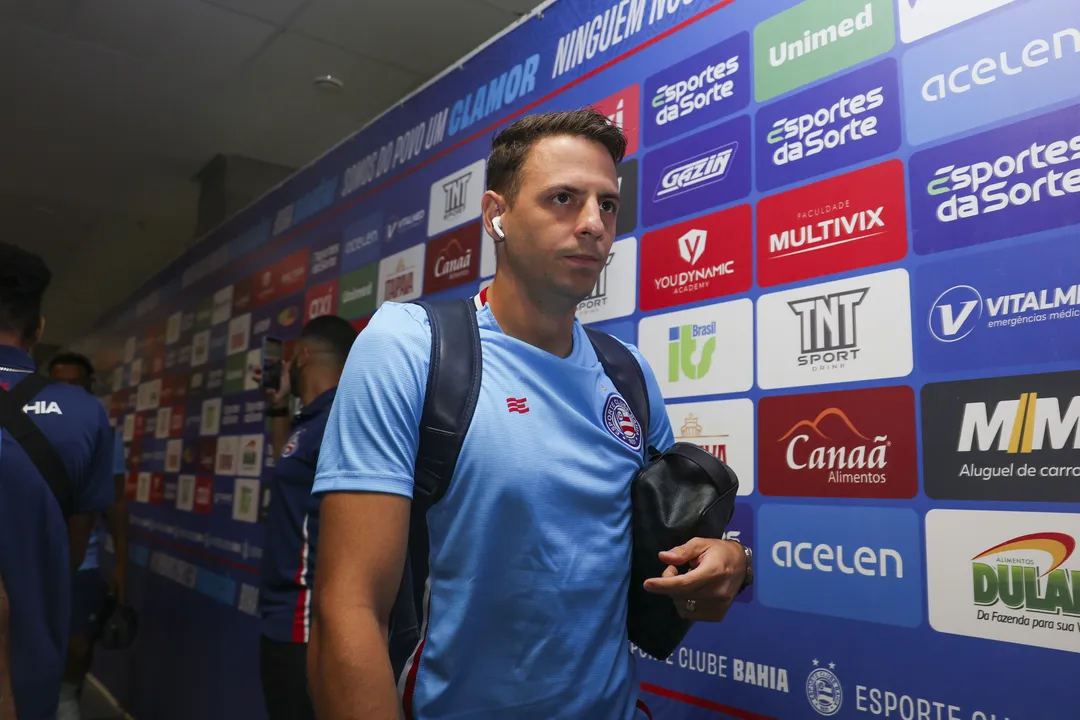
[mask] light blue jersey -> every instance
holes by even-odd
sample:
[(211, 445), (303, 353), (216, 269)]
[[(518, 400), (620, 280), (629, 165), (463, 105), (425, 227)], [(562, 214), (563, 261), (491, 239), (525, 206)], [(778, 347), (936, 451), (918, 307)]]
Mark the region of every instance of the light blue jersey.
[[(631, 562), (630, 479), (643, 462), (642, 441), (636, 421), (604, 372), (582, 326), (575, 321), (573, 354), (563, 359), (503, 334), (487, 305), (478, 310), (483, 366), (478, 404), (447, 494), (429, 511), (430, 568), (424, 642), (407, 667), (398, 689), (415, 719), (469, 718), (473, 720), (588, 718), (628, 720), (646, 715), (637, 709), (638, 683), (626, 631), (627, 599)], [(418, 429), (424, 403), (431, 345), (428, 317), (420, 306), (384, 303), (360, 335), (349, 356), (327, 426), (313, 492), (368, 491), (412, 496)], [(673, 436), (655, 376), (636, 348), (629, 347), (645, 371), (653, 421), (646, 443), (663, 450), (673, 444)]]

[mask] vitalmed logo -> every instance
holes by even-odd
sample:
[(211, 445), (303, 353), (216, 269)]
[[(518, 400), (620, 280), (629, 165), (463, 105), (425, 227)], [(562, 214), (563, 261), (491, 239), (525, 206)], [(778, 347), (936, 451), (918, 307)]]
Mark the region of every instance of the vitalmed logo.
[(642, 242), (642, 269), (640, 275), (640, 302), (642, 310), (648, 311), (746, 291), (751, 287), (751, 233), (752, 213), (749, 205), (742, 205), (694, 220), (646, 233)]
[(379, 263), (376, 306), (386, 301), (407, 302), (422, 295), (423, 272), (426, 244), (420, 244), (385, 258)]
[(982, 14), (1009, 4), (1014, 0), (965, 0), (961, 3), (954, 0), (898, 0), (899, 10), (900, 35), (903, 42), (910, 43), (941, 31)]
[(696, 445), (725, 463), (734, 471), (739, 481), (738, 495), (750, 495), (754, 490), (754, 407), (752, 401), (744, 398), (734, 400), (669, 404), (666, 408), (676, 442), (685, 442)]
[(612, 246), (605, 266), (601, 271), (594, 289), (578, 306), (576, 316), (582, 323), (591, 323), (625, 316), (633, 313), (636, 306), (635, 294), (637, 279), (637, 251), (638, 241), (631, 237), (614, 242)]
[(1080, 203), (1076, 199), (1080, 189), (1080, 107), (1071, 107), (913, 154), (909, 164), (914, 249), (921, 254), (933, 253), (1080, 223)]
[(612, 124), (622, 130), (627, 140), (627, 144), (624, 156), (629, 157), (637, 151), (639, 143), (640, 123), (640, 87), (636, 83), (608, 97), (593, 104), (594, 108), (608, 118)]
[(304, 322), (306, 323), (312, 319), (326, 315), (335, 315), (337, 311), (338, 289), (338, 280), (331, 280), (309, 290), (306, 295), (304, 304), (305, 310)]
[(899, 269), (765, 295), (758, 299), (758, 384), (767, 389), (906, 376), (913, 367), (908, 273)]
[(757, 187), (763, 190), (789, 184), (895, 151), (901, 143), (900, 114), (896, 61), (887, 59), (760, 109), (756, 116), (757, 158)]
[(481, 212), (480, 201), (485, 189), (486, 159), (480, 159), (443, 177), (431, 184), (429, 194), (429, 206), (427, 212), (428, 237), (432, 237), (478, 218)]
[(971, 499), (1017, 501), (1080, 502), (1080, 384), (1080, 372), (1068, 372), (929, 384), (922, 389), (924, 464), (926, 494), (937, 499)]
[(907, 627), (917, 627), (922, 621), (922, 556), (919, 539), (919, 518), (915, 511), (905, 508), (764, 504), (758, 510), (757, 594), (762, 604), (770, 607)]
[(408, 214), (400, 216), (393, 216), (386, 222), (386, 232), (385, 239), (387, 243), (391, 243), (400, 241), (401, 237), (419, 228), (423, 227), (427, 214), (425, 208), (420, 208)]
[[(654, 369), (663, 394), (668, 398), (742, 392), (749, 390), (753, 382), (753, 355), (752, 302), (747, 299), (733, 301), (647, 317), (640, 321), (638, 334), (639, 346)], [(718, 349), (718, 338), (722, 338), (723, 345)]]
[(374, 212), (347, 226), (342, 234), (342, 272), (348, 272), (375, 261), (378, 257), (381, 249), (380, 242), (380, 231), (382, 224), (382, 212)]
[(748, 116), (742, 116), (729, 122), (676, 142), (646, 155), (644, 161), (644, 186), (652, 201), (645, 204), (643, 216), (646, 225), (655, 224), (741, 199), (750, 193), (750, 155), (749, 151), (750, 123)]
[(1080, 285), (1076, 284), (1075, 268), (1080, 266), (1080, 248), (1067, 236), (1032, 244), (1007, 248), (921, 266), (915, 274), (916, 311), (921, 318), (919, 351), (921, 367), (932, 372), (946, 372), (958, 369), (1064, 362), (1080, 357), (1080, 334), (1073, 330), (1080, 318)]
[(907, 251), (905, 192), (902, 162), (898, 160), (890, 161), (762, 199), (757, 207), (758, 284), (765, 287), (901, 260)]
[(762, 398), (759, 402), (758, 460), (761, 494), (811, 497), (913, 498), (918, 490), (914, 394), (909, 386)]
[(743, 32), (656, 74), (646, 79), (645, 90), (647, 119), (645, 132), (647, 144), (651, 145), (744, 109), (750, 102), (749, 57), (749, 33)]
[[(1080, 84), (1074, 81), (1080, 68), (1080, 24), (1075, 5), (1069, 2), (1041, 3), (1036, 12), (1024, 2), (994, 13), (964, 27), (909, 50), (903, 57), (907, 140), (913, 144), (920, 144), (1051, 105), (1080, 95)], [(950, 3), (977, 7), (980, 3)]]
[(1077, 541), (1080, 537), (1080, 517), (1073, 513), (1003, 512), (931, 509), (926, 516), (929, 621), (935, 631), (1080, 653), (1080, 604), (1077, 600), (1077, 579), (1080, 575), (1080, 555), (1077, 551)]
[(763, 22), (754, 29), (754, 68), (756, 101), (762, 102), (887, 52), (895, 43), (894, 11), (891, 0), (807, 0)]
[(425, 269), (424, 288), (426, 293), (434, 293), (475, 280), (479, 277), (480, 261), (480, 243), (483, 225), (478, 222), (465, 226), (429, 242), (426, 254), (427, 259)]

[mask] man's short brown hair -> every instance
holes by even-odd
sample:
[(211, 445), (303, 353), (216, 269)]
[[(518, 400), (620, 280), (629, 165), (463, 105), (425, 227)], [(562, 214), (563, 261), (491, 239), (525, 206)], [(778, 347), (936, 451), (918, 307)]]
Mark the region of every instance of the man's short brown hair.
[(596, 142), (606, 147), (616, 165), (621, 162), (625, 153), (627, 141), (623, 132), (602, 114), (593, 108), (568, 111), (560, 111), (525, 116), (508, 126), (495, 137), (487, 164), (487, 189), (497, 192), (505, 197), (508, 203), (512, 204), (520, 187), (520, 173), (529, 151), (536, 142), (546, 137), (561, 136), (581, 137)]

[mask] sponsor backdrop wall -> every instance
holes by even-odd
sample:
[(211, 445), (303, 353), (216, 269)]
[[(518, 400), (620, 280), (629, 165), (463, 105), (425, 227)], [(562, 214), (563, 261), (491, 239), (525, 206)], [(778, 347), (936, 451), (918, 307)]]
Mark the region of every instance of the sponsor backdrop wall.
[(97, 670), (138, 718), (262, 718), (256, 659), (258, 576), (263, 544), (260, 518), (272, 465), (262, 398), (247, 376), (265, 336), (293, 337), (310, 317), (335, 312), (363, 327), (380, 302), (473, 295), (494, 273), (493, 245), (478, 221), (491, 134), (521, 113), (595, 105), (627, 131), (631, 147), (619, 170), (625, 201), (610, 262), (578, 316), (640, 346), (657, 372), (676, 435), (724, 458), (741, 477), (740, 501), (730, 533), (757, 549), (757, 583), (736, 602), (724, 624), (697, 627), (666, 662), (638, 654), (645, 699), (658, 717), (1054, 720), (1078, 717), (1072, 683), (1080, 670), (1080, 522), (1072, 504), (1080, 499), (1080, 248), (1080, 2), (1057, 0), (580, 0), (552, 4), (351, 138), (232, 220), (157, 277), (82, 344), (112, 373), (108, 404), (127, 445), (141, 637), (132, 652), (101, 654)]

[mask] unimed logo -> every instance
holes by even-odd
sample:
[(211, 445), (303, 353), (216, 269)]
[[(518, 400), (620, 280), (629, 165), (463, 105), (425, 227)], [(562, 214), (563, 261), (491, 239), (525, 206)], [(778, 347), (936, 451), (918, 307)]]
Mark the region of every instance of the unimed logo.
[(771, 607), (915, 628), (922, 622), (922, 560), (919, 539), (919, 519), (915, 511), (905, 508), (764, 504), (758, 511), (758, 597), (763, 604)]
[(690, 221), (646, 233), (642, 242), (642, 264), (640, 276), (640, 303), (642, 310), (648, 311), (746, 291), (751, 288), (751, 210), (749, 205), (743, 205)]
[(914, 394), (909, 386), (893, 387), (764, 398), (759, 402), (758, 462), (761, 494), (813, 497), (913, 498), (918, 488)]
[(887, 162), (762, 199), (757, 207), (758, 284), (765, 287), (901, 260), (907, 253), (906, 211), (903, 166), (899, 159)]
[(937, 499), (991, 499), (996, 500), (1074, 502), (1080, 500), (1080, 384), (1080, 372), (1065, 372), (924, 385), (922, 393), (924, 461), (924, 472), (927, 494)]

